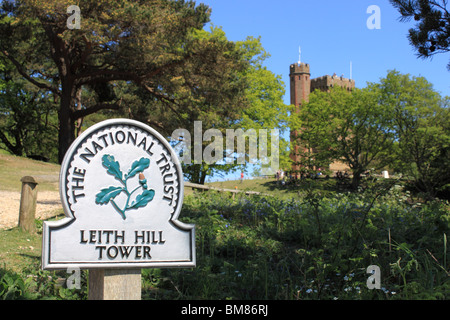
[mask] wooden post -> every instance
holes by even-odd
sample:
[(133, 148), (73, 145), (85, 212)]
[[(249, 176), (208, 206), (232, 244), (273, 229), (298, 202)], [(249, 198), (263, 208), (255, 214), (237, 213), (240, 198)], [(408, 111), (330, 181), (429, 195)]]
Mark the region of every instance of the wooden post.
[(141, 269), (89, 269), (88, 300), (141, 300)]
[(38, 183), (32, 176), (26, 176), (21, 179), (22, 185), (21, 198), (20, 202), (19, 217), (19, 221), (18, 223), (19, 227), (28, 232), (32, 233), (36, 231), (35, 222), (35, 218), (37, 195), (37, 187)]

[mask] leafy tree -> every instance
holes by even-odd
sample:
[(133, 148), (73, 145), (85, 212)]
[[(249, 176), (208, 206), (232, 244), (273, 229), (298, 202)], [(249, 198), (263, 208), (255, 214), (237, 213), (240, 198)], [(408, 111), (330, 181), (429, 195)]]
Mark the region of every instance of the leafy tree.
[[(42, 160), (51, 160), (56, 161), (57, 155), (55, 134), (57, 133), (57, 118), (56, 105), (50, 100), (47, 92), (31, 87), (24, 81), (20, 79), (14, 71), (14, 67), (6, 61), (0, 60), (0, 148), (4, 149), (15, 155), (33, 157)], [(45, 154), (41, 151), (45, 149)]]
[(443, 98), (433, 88), (432, 84), (422, 77), (412, 77), (408, 74), (404, 75), (394, 70), (389, 72), (387, 76), (380, 81), (379, 88), (381, 92), (381, 104), (390, 105), (394, 118), (393, 126), (398, 144), (397, 161), (397, 167), (411, 178), (414, 186), (417, 190), (432, 197), (450, 191), (450, 177), (448, 169), (450, 165), (450, 109), (450, 97)]
[(269, 159), (260, 159), (258, 166), (260, 173), (268, 173), (272, 172), (262, 162), (266, 160), (274, 160), (271, 148), (272, 141), (271, 129), (279, 129), (279, 161), (280, 167), (287, 166), (287, 159), (289, 159), (288, 146), (289, 142), (284, 139), (283, 137), (289, 127), (291, 106), (285, 105), (283, 101), (283, 97), (285, 93), (285, 85), (282, 81), (280, 75), (275, 75), (269, 70), (264, 65), (265, 60), (270, 58), (270, 54), (266, 52), (262, 46), (259, 38), (248, 37), (245, 41), (238, 43), (249, 58), (252, 66), (245, 72), (244, 76), (248, 83), (245, 95), (248, 107), (243, 110), (242, 116), (237, 125), (246, 130), (252, 129), (259, 130), (267, 130), (267, 145), (260, 145), (266, 142), (258, 140), (258, 149), (267, 148)]
[[(401, 13), (401, 21), (410, 21), (412, 18), (418, 22), (415, 28), (410, 28), (408, 37), (412, 46), (416, 48), (419, 57), (423, 58), (427, 58), (439, 53), (450, 52), (450, 13), (447, 7), (449, 0), (390, 0), (391, 4)], [(450, 71), (450, 61), (447, 67)]]
[[(105, 110), (87, 117), (84, 121), (87, 125), (108, 117), (128, 117), (143, 122), (148, 123), (169, 139), (174, 131), (178, 129), (187, 130), (190, 137), (190, 146), (186, 146), (187, 140), (180, 143), (178, 136), (171, 140), (172, 144), (178, 148), (194, 150), (194, 121), (201, 121), (202, 133), (209, 129), (216, 129), (220, 131), (223, 137), (223, 153), (221, 158), (231, 158), (231, 163), (218, 162), (214, 163), (194, 163), (192, 153), (190, 162), (183, 162), (183, 172), (190, 181), (203, 184), (208, 176), (227, 174), (236, 171), (245, 170), (245, 165), (236, 164), (236, 158), (241, 155), (236, 154), (236, 147), (232, 150), (226, 150), (226, 129), (256, 130), (263, 129), (268, 130), (268, 146), (271, 142), (270, 130), (276, 128), (282, 131), (286, 129), (287, 109), (282, 100), (284, 93), (284, 86), (280, 76), (275, 75), (264, 66), (264, 62), (269, 56), (262, 46), (259, 38), (249, 37), (243, 41), (233, 42), (233, 46), (229, 48), (230, 53), (240, 56), (245, 66), (238, 71), (235, 83), (222, 83), (229, 88), (236, 87), (235, 94), (232, 98), (217, 95), (215, 100), (207, 91), (219, 88), (210, 88), (204, 92), (206, 99), (198, 100), (194, 107), (181, 108), (177, 105), (173, 105), (169, 108), (140, 86), (120, 83), (114, 86), (112, 95), (127, 107), (116, 110)], [(209, 31), (202, 30), (196, 32), (196, 37), (209, 41), (210, 37), (224, 44), (230, 44), (221, 28), (213, 26)], [(83, 91), (83, 101), (91, 104), (97, 94), (93, 89)], [(202, 152), (211, 145), (214, 140), (206, 141), (202, 145)], [(249, 153), (244, 153), (246, 163), (250, 162)]]
[[(81, 13), (81, 29), (67, 29), (67, 8), (75, 3), (70, 0), (23, 0), (2, 3), (0, 29), (0, 53), (14, 64), (21, 76), (39, 88), (51, 92), (59, 102), (59, 161), (61, 162), (66, 151), (75, 138), (76, 125), (85, 117), (101, 110), (118, 110), (123, 107), (120, 100), (109, 94), (111, 88), (118, 85), (133, 84), (150, 96), (161, 114), (168, 108), (178, 116), (169, 122), (175, 123), (198, 110), (198, 105), (204, 105), (207, 100), (211, 106), (217, 101), (229, 101), (227, 112), (233, 113), (240, 107), (237, 101), (242, 90), (237, 72), (246, 66), (232, 43), (215, 37), (201, 37), (202, 28), (209, 19), (210, 9), (205, 5), (189, 1), (151, 0), (147, 1), (89, 0), (79, 2)], [(81, 104), (79, 99), (80, 91), (89, 88), (94, 89), (93, 101), (89, 105)], [(165, 126), (166, 121), (160, 125)]]
[(341, 161), (349, 166), (353, 174), (352, 187), (357, 188), (360, 182), (362, 173), (371, 168), (377, 169), (383, 167), (391, 161), (390, 155), (393, 145), (394, 136), (391, 128), (392, 124), (389, 109), (379, 103), (379, 92), (373, 85), (363, 89), (355, 89), (351, 92), (339, 87), (334, 87), (328, 92), (316, 90), (310, 96), (309, 103), (304, 104), (298, 114), (299, 122), (301, 128), (299, 136), (299, 143), (305, 151), (304, 155), (307, 164), (321, 167), (326, 166), (333, 161)]
[[(170, 137), (176, 128), (187, 130), (191, 139), (180, 142), (177, 137), (173, 137), (172, 144), (177, 145), (184, 151), (189, 150), (191, 154), (191, 162), (183, 162), (183, 171), (188, 179), (193, 182), (203, 184), (208, 176), (222, 175), (237, 171), (245, 170), (245, 165), (237, 164), (237, 157), (244, 156), (247, 164), (251, 159), (247, 147), (244, 155), (236, 153), (236, 143), (231, 151), (226, 149), (226, 129), (246, 131), (264, 129), (269, 131), (267, 142), (270, 146), (270, 129), (278, 128), (282, 131), (286, 124), (287, 111), (282, 99), (284, 92), (284, 86), (280, 76), (276, 76), (263, 65), (264, 61), (269, 57), (262, 46), (259, 38), (248, 37), (245, 41), (237, 41), (232, 49), (245, 61), (247, 67), (240, 70), (235, 80), (242, 84), (242, 91), (235, 96), (235, 106), (230, 105), (230, 99), (204, 100), (200, 101), (196, 104), (196, 108), (188, 112), (171, 108), (155, 108), (154, 104), (160, 102), (152, 100), (150, 96), (138, 87), (133, 87), (133, 92), (127, 91), (120, 96), (130, 108), (131, 112), (129, 116), (137, 120), (147, 122), (159, 128), (164, 135)], [(202, 131), (202, 138), (205, 131), (209, 129), (219, 130), (222, 136), (221, 147), (216, 149), (224, 151), (219, 158), (230, 160), (229, 162), (221, 161), (214, 163), (208, 163), (203, 160), (201, 163), (194, 162), (193, 152), (196, 141), (194, 141), (194, 121), (201, 121)], [(209, 32), (199, 31), (197, 36), (204, 38), (212, 37), (223, 43), (227, 42), (226, 36), (222, 29), (213, 26)], [(215, 141), (213, 137), (211, 140), (202, 141), (201, 152), (214, 145)], [(162, 125), (168, 118), (176, 120), (163, 127)], [(233, 86), (232, 82), (224, 85)]]

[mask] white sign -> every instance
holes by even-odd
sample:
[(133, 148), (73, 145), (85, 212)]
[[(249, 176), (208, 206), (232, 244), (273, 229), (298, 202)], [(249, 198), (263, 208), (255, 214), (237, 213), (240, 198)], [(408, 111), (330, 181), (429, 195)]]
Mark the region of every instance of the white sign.
[(72, 144), (63, 161), (60, 176), (60, 194), (66, 217), (60, 221), (44, 222), (43, 233), (43, 252), (42, 261), (43, 269), (65, 269), (69, 267), (96, 268), (195, 267), (195, 226), (182, 223), (178, 219), (183, 202), (184, 188), (183, 175), (179, 161), (168, 142), (161, 135), (151, 128), (137, 121), (122, 119), (115, 119), (102, 122), (89, 128)]

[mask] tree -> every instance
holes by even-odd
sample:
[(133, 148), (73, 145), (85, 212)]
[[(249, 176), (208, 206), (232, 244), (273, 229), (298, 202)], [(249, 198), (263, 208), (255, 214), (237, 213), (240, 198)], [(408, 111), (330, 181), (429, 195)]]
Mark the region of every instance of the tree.
[[(202, 112), (186, 119), (186, 126), (180, 128), (189, 128), (187, 135), (194, 138), (194, 121), (202, 121), (202, 130), (215, 129), (219, 136), (217, 141), (213, 137), (202, 144), (202, 153), (211, 149), (222, 153), (218, 157), (223, 160), (213, 163), (205, 162), (199, 163), (191, 159), (190, 163), (183, 163), (183, 171), (190, 181), (203, 184), (207, 176), (211, 176), (217, 174), (221, 175), (237, 171), (244, 171), (247, 163), (258, 161), (251, 155), (249, 141), (243, 154), (238, 153), (237, 140), (231, 149), (227, 149), (226, 141), (227, 135), (227, 130), (241, 130), (245, 133), (253, 133), (257, 136), (260, 130), (270, 130), (276, 128), (282, 131), (286, 128), (287, 118), (287, 106), (283, 104), (284, 86), (280, 76), (275, 75), (262, 65), (269, 56), (262, 46), (259, 38), (248, 37), (247, 40), (235, 42), (235, 49), (249, 65), (239, 73), (239, 80), (245, 84), (243, 94), (239, 101), (240, 109), (233, 114), (224, 115), (218, 112), (214, 113), (207, 111), (217, 107), (220, 111), (229, 109), (228, 101), (215, 101), (216, 106), (205, 104), (200, 105)], [(266, 142), (259, 139), (252, 141), (258, 149), (271, 144), (271, 132), (267, 136), (267, 145), (259, 145)], [(192, 139), (190, 141), (184, 140), (183, 152), (187, 149), (194, 150), (194, 144), (199, 142)], [(225, 37), (225, 33), (219, 28), (212, 28), (210, 35), (206, 34), (208, 36)], [(239, 164), (238, 157), (245, 159), (245, 164)]]
[(198, 103), (230, 99), (229, 112), (234, 112), (240, 105), (234, 102), (240, 97), (241, 88), (237, 73), (241, 68), (245, 68), (245, 63), (233, 48), (234, 44), (214, 37), (201, 37), (202, 28), (209, 19), (210, 10), (207, 6), (190, 1), (151, 0), (138, 2), (129, 0), (83, 1), (79, 3), (82, 23), (80, 29), (67, 29), (67, 8), (74, 3), (70, 0), (23, 0), (11, 2), (3, 2), (0, 27), (0, 53), (14, 64), (21, 76), (37, 87), (52, 93), (59, 102), (59, 161), (61, 162), (66, 151), (74, 140), (77, 121), (101, 110), (117, 110), (123, 107), (120, 99), (102, 100), (98, 94), (91, 105), (81, 104), (78, 98), (81, 90), (92, 88), (98, 93), (115, 86), (133, 84), (151, 96), (155, 107), (172, 110), (177, 116), (172, 122), (182, 119), (196, 110)]
[[(401, 15), (400, 21), (410, 21), (412, 18), (418, 22), (415, 28), (410, 28), (408, 37), (412, 46), (416, 48), (419, 57), (424, 58), (428, 58), (438, 53), (450, 52), (450, 13), (447, 7), (449, 0), (390, 0), (391, 4), (398, 10)], [(447, 67), (450, 71), (450, 61)]]
[(393, 116), (393, 127), (398, 145), (396, 156), (397, 160), (397, 168), (411, 179), (413, 187), (431, 198), (450, 190), (450, 176), (449, 172), (450, 162), (449, 152), (450, 146), (450, 97), (443, 98), (433, 88), (432, 84), (423, 77), (412, 77), (408, 74), (404, 75), (394, 70), (389, 72), (386, 78), (382, 78), (378, 87), (381, 92), (380, 104), (389, 105)]
[(310, 160), (317, 166), (325, 166), (334, 161), (341, 161), (349, 166), (353, 174), (352, 187), (357, 188), (360, 183), (362, 173), (371, 168), (378, 169), (383, 167), (391, 161), (390, 155), (393, 145), (394, 136), (391, 129), (391, 119), (389, 109), (379, 103), (379, 92), (373, 85), (363, 89), (354, 89), (350, 92), (341, 87), (334, 87), (328, 92), (316, 90), (310, 96), (309, 103), (304, 104), (298, 114), (300, 126), (299, 142), (306, 150), (306, 155), (310, 153)]
[[(49, 99), (48, 93), (30, 86), (24, 81), (20, 79), (14, 71), (14, 67), (6, 61), (0, 60), (0, 147), (17, 156), (28, 156), (43, 160), (51, 160), (55, 161), (57, 158), (55, 133), (57, 132), (57, 109), (55, 103)], [(41, 151), (45, 149), (45, 154)]]

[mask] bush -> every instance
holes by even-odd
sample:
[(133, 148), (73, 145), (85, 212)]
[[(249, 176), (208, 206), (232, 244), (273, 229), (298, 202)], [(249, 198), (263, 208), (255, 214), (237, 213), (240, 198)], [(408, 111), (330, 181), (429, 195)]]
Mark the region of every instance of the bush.
[(81, 290), (67, 288), (66, 281), (67, 275), (64, 271), (52, 272), (40, 270), (40, 265), (31, 265), (30, 268), (25, 270), (20, 274), (11, 271), (0, 269), (0, 300), (75, 300), (86, 299), (87, 295), (86, 276), (82, 272), (82, 279)]
[[(186, 198), (181, 217), (187, 222), (196, 224), (197, 248), (197, 267), (193, 269), (164, 269), (152, 274), (151, 283), (148, 276), (143, 276), (148, 285), (144, 295), (148, 298), (194, 299), (418, 299), (425, 298), (448, 299), (448, 279), (446, 237), (449, 233), (449, 204), (439, 201), (414, 206), (398, 196), (398, 191), (377, 192), (373, 190), (360, 194), (352, 193), (337, 194), (331, 198), (322, 197), (319, 193), (307, 193), (298, 199), (284, 200), (270, 197), (242, 196), (233, 200), (222, 194), (199, 194)], [(379, 265), (381, 273), (381, 290), (369, 290), (365, 284), (369, 276), (366, 272), (368, 265)]]

